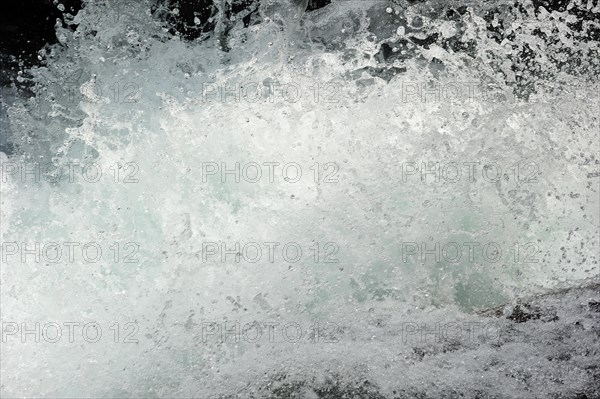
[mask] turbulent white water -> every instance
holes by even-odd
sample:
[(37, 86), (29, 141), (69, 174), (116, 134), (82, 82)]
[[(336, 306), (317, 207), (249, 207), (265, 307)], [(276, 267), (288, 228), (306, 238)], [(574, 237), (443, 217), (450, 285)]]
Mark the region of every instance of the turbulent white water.
[[(353, 397), (452, 397), (462, 391), (468, 397), (530, 397), (593, 392), (593, 365), (598, 359), (597, 291), (581, 289), (554, 305), (559, 318), (526, 321), (477, 315), (475, 311), (509, 303), (515, 299), (595, 283), (599, 272), (599, 82), (598, 41), (581, 39), (569, 26), (569, 13), (533, 13), (532, 8), (497, 16), (513, 34), (500, 44), (489, 36), (483, 14), (495, 5), (470, 8), (456, 20), (441, 17), (441, 4), (409, 5), (378, 1), (339, 1), (302, 16), (295, 7), (262, 4), (260, 22), (245, 28), (235, 21), (229, 32), (190, 42), (170, 35), (147, 1), (89, 3), (74, 19), (75, 32), (57, 26), (58, 44), (46, 53), (47, 66), (28, 71), (36, 95), (11, 99), (2, 123), (13, 149), (2, 154), (2, 394), (9, 397), (210, 397), (239, 394), (243, 397), (343, 397), (313, 387), (368, 384), (353, 391)], [(567, 343), (586, 342), (588, 354), (577, 350), (559, 366), (547, 359), (567, 345), (552, 341), (560, 329), (571, 331)], [(405, 44), (408, 35), (424, 40), (432, 32), (470, 48), (454, 51), (437, 43), (426, 46)], [(466, 333), (479, 325), (493, 326), (495, 338)], [(103, 332), (95, 343), (94, 334), (81, 327), (95, 321)], [(517, 55), (526, 48), (533, 54), (525, 62)], [(77, 323), (72, 340), (64, 323)], [(557, 37), (543, 41), (537, 31)], [(53, 342), (58, 324), (63, 336)], [(379, 51), (388, 42), (389, 55)]]

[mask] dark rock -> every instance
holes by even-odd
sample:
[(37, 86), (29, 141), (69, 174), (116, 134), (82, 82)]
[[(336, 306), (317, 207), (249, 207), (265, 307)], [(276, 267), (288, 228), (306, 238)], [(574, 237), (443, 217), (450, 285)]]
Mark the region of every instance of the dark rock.
[(526, 322), (530, 320), (540, 319), (540, 314), (539, 309), (532, 309), (529, 305), (525, 304), (519, 304), (514, 307), (512, 313), (506, 318), (518, 323), (522, 323)]
[(316, 10), (322, 8), (331, 3), (331, 0), (309, 0), (307, 10), (308, 12)]

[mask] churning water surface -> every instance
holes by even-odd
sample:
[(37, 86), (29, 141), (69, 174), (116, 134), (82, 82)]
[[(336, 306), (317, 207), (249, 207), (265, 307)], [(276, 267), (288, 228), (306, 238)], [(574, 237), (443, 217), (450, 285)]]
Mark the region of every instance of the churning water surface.
[(213, 1), (184, 18), (178, 4), (148, 0), (90, 1), (55, 25), (58, 42), (38, 52), (42, 64), (24, 69), (3, 90), (1, 119), (2, 397), (301, 398), (600, 398), (599, 217), (600, 209), (599, 74), (600, 7), (597, 1), (574, 0), (552, 7), (543, 2), (334, 0), (319, 7), (305, 1)]

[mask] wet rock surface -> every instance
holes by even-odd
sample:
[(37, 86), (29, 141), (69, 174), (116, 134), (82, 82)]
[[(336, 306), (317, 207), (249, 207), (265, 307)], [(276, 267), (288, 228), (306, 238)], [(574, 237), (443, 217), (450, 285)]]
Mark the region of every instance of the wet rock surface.
[[(410, 346), (396, 361), (404, 365), (404, 375), (398, 375), (397, 387), (384, 387), (368, 376), (367, 365), (357, 366), (355, 375), (342, 375), (335, 372), (312, 376), (308, 370), (306, 380), (283, 373), (269, 375), (265, 382), (238, 392), (245, 397), (278, 399), (289, 398), (306, 398), (337, 399), (342, 398), (383, 399), (494, 398), (515, 398), (508, 388), (518, 389), (520, 398), (548, 397), (557, 399), (588, 398), (600, 398), (600, 316), (596, 309), (600, 293), (598, 283), (586, 287), (561, 290), (531, 298), (522, 298), (517, 305), (508, 305), (478, 312), (485, 317), (478, 322), (485, 323), (486, 319), (505, 319), (511, 323), (503, 326), (505, 331), (498, 340), (468, 341), (447, 339)], [(435, 384), (435, 377), (450, 376), (454, 369), (456, 375), (451, 384)], [(405, 378), (422, 367), (431, 367), (429, 376)], [(495, 375), (493, 385), (487, 385), (489, 373)], [(376, 323), (383, 329), (391, 326), (386, 323)], [(238, 397), (223, 395), (221, 399)], [(574, 381), (578, 381), (577, 387), (569, 384)], [(469, 370), (465, 375), (458, 371)]]

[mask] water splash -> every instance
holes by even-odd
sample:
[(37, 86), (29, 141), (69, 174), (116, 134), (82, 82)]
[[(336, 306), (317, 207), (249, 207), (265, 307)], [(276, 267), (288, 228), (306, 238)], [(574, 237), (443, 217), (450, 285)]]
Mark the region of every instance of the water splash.
[[(191, 42), (173, 35), (159, 12), (152, 17), (153, 2), (89, 3), (74, 19), (77, 30), (56, 28), (62, 43), (49, 49), (48, 65), (28, 71), (36, 96), (16, 99), (6, 117), (14, 153), (3, 155), (3, 164), (75, 164), (76, 181), (44, 179), (22, 181), (21, 174), (11, 174), (2, 185), (2, 243), (93, 242), (110, 249), (117, 243), (137, 243), (136, 263), (79, 261), (43, 265), (30, 258), (2, 266), (3, 321), (95, 321), (104, 326), (137, 322), (139, 344), (128, 346), (103, 341), (97, 346), (84, 345), (74, 359), (68, 344), (11, 346), (6, 357), (20, 366), (3, 370), (7, 395), (78, 396), (188, 396), (260, 387), (256, 378), (232, 379), (241, 369), (272, 370), (277, 366), (297, 376), (315, 359), (329, 358), (327, 369), (369, 376), (360, 363), (384, 371), (393, 359), (381, 355), (395, 338), (393, 327), (373, 342), (369, 327), (379, 317), (414, 323), (482, 321), (472, 312), (509, 302), (517, 297), (587, 283), (598, 276), (598, 158), (594, 147), (598, 126), (597, 39), (575, 35), (567, 11), (537, 14), (529, 8), (493, 10), (490, 25), (503, 26), (500, 37), (489, 34), (486, 9), (468, 8), (451, 13), (440, 4), (430, 9), (374, 2), (337, 2), (311, 13), (295, 3), (261, 10), (261, 21), (253, 25), (221, 20), (214, 36)], [(296, 323), (309, 330), (317, 323), (339, 326), (347, 333), (341, 343), (328, 345), (204, 341), (202, 323), (249, 322), (254, 320)], [(296, 243), (309, 255), (294, 263), (284, 259), (240, 263), (214, 255), (204, 261), (208, 242), (265, 242)], [(229, 164), (297, 163), (305, 175), (296, 183), (284, 178), (222, 182), (218, 177), (202, 180), (208, 163)], [(450, 243), (479, 243), (477, 257), (438, 256), (435, 250)], [(91, 183), (81, 178), (87, 162), (105, 172), (104, 179)], [(417, 365), (413, 376), (421, 386), (432, 382), (418, 372), (447, 366)], [(537, 32), (560, 32), (559, 40), (544, 41)], [(434, 357), (456, 365), (463, 354)], [(488, 358), (489, 347), (474, 344), (477, 355)], [(82, 384), (71, 384), (74, 362)], [(387, 380), (392, 387), (397, 368), (390, 366)], [(578, 54), (577, 62), (568, 62), (563, 54)], [(453, 377), (474, 387), (467, 375)], [(453, 165), (460, 165), (462, 176), (458, 179)], [(331, 255), (337, 263), (322, 262)]]

